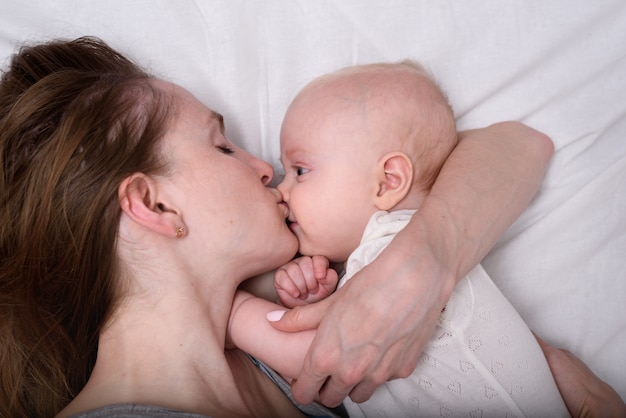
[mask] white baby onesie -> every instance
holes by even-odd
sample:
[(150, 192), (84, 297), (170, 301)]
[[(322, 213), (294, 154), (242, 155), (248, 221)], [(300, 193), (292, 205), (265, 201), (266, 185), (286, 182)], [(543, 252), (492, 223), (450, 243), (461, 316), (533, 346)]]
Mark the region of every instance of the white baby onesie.
[[(348, 399), (343, 403), (351, 417), (525, 417), (570, 417), (567, 409), (560, 395), (541, 349), (527, 326), (514, 308), (495, 286), (482, 267), (478, 266), (459, 282), (439, 319), (436, 331), (420, 358), (412, 375), (407, 378), (390, 381), (380, 387), (368, 401), (358, 404)], [(377, 212), (368, 223), (360, 245), (351, 255), (346, 264), (346, 273), (338, 286), (343, 285), (358, 271), (373, 260), (408, 222), (415, 210)]]

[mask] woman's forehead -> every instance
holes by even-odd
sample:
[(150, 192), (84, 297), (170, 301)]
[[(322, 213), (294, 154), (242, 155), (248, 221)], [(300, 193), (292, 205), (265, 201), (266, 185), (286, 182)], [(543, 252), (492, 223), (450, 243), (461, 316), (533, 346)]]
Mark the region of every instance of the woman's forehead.
[(175, 106), (175, 119), (184, 120), (195, 119), (200, 124), (206, 127), (209, 127), (216, 123), (219, 125), (219, 130), (223, 133), (225, 128), (223, 115), (217, 111), (210, 108), (200, 101), (190, 92), (177, 84), (157, 79), (155, 81), (156, 85), (172, 97), (172, 105)]

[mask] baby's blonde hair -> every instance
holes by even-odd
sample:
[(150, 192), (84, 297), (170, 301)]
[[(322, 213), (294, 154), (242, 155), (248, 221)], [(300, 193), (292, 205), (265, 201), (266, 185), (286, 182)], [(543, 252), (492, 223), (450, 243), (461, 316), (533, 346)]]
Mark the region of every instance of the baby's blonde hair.
[[(428, 192), (434, 183), (443, 164), (458, 142), (454, 114), (446, 95), (430, 73), (418, 62), (409, 59), (393, 63), (375, 63), (346, 67), (316, 80), (312, 85), (346, 77), (359, 77), (363, 80), (359, 85), (359, 96), (361, 101), (369, 106), (368, 112), (385, 112), (385, 118), (392, 127), (391, 135), (376, 139), (384, 140), (391, 147), (396, 145), (409, 156), (414, 166), (414, 186)], [(376, 104), (372, 108), (369, 104)]]

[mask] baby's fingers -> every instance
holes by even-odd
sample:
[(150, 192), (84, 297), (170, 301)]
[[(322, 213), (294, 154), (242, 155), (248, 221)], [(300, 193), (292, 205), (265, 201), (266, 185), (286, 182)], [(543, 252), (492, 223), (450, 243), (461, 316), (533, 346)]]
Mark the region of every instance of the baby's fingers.
[(329, 261), (326, 257), (320, 256), (315, 256), (312, 258), (314, 273), (318, 283), (327, 288), (333, 290), (336, 285), (338, 281), (338, 275), (336, 271), (332, 267), (331, 269)]
[(289, 272), (288, 270), (294, 270), (285, 268), (289, 266), (286, 266), (276, 271), (274, 278), (274, 285), (277, 291), (281, 290), (293, 298), (299, 298), (302, 293), (301, 289), (297, 285), (292, 276), (293, 271)]
[(318, 281), (314, 269), (314, 265), (313, 261), (311, 257), (302, 257), (298, 259), (297, 258), (296, 263), (300, 269), (300, 274), (302, 275), (302, 279), (304, 283), (305, 289), (302, 294), (316, 293), (318, 289)]
[(316, 255), (311, 258), (313, 273), (317, 280), (321, 280), (325, 278), (329, 269), (329, 261), (325, 256)]

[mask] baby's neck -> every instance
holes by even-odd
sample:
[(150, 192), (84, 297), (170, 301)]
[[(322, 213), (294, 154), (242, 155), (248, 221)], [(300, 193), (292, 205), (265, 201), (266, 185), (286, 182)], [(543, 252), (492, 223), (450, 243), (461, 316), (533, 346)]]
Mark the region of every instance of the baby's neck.
[(401, 210), (417, 210), (421, 207), (425, 200), (428, 194), (426, 191), (419, 190), (414, 186), (407, 194), (403, 199), (390, 209), (387, 210), (390, 212)]

